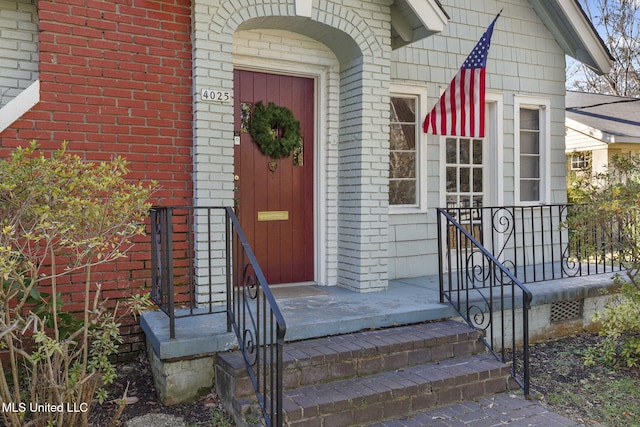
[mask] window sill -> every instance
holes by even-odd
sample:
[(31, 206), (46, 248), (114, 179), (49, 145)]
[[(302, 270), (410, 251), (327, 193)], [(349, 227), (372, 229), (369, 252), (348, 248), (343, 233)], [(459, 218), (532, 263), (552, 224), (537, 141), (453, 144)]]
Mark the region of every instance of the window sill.
[(427, 213), (427, 209), (419, 206), (389, 206), (389, 215), (410, 214), (422, 214)]

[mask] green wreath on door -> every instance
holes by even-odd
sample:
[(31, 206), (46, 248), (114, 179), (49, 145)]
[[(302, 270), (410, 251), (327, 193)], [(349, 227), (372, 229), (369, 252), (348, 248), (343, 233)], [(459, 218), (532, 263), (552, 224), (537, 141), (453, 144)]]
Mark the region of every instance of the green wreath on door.
[(249, 126), (249, 131), (253, 139), (258, 145), (263, 153), (275, 159), (279, 159), (285, 157), (289, 157), (294, 150), (301, 146), (301, 130), (299, 122), (288, 108), (275, 105), (272, 101), (265, 105), (260, 100), (256, 105)]

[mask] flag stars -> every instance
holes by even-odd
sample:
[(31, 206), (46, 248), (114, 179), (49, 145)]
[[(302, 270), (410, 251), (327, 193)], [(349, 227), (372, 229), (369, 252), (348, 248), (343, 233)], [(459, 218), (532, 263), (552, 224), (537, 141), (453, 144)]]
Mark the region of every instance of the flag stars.
[(485, 77), (485, 71), (491, 37), (495, 23), (500, 14), (498, 14), (478, 42), (464, 62), (461, 68), (429, 114), (426, 115), (423, 125), (424, 132), (439, 135), (452, 135), (476, 137), (484, 137)]

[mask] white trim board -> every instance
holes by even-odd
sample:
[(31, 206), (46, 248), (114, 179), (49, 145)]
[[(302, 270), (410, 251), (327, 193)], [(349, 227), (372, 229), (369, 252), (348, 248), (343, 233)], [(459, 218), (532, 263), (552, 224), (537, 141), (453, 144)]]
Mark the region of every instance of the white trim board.
[(40, 81), (37, 80), (28, 87), (13, 99), (7, 103), (4, 107), (0, 108), (0, 133), (5, 130), (23, 115), (36, 105), (40, 100)]

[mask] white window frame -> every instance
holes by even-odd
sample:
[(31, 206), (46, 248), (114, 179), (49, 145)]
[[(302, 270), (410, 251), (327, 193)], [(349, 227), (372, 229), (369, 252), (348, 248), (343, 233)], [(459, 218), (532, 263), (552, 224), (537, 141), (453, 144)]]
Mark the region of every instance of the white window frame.
[(580, 171), (587, 170), (591, 165), (591, 151), (575, 151), (570, 154), (570, 169), (574, 171)]
[[(504, 201), (504, 149), (504, 120), (504, 102), (502, 93), (486, 92), (485, 99), (486, 116), (485, 123), (485, 141), (483, 155), (485, 161), (483, 178), (485, 185), (484, 192), (485, 196), (484, 201), (485, 206), (502, 206)], [(437, 190), (440, 196), (439, 201), (440, 207), (446, 207), (446, 146), (445, 141), (448, 136), (433, 136), (439, 148), (439, 169), (440, 183)]]
[(393, 205), (389, 204), (389, 214), (423, 213), (427, 211), (427, 186), (425, 181), (427, 160), (426, 134), (422, 130), (422, 122), (427, 110), (427, 89), (423, 86), (391, 84), (390, 91), (390, 97), (415, 97), (417, 102), (416, 109), (416, 196), (417, 199), (415, 204), (407, 205)]
[[(550, 184), (551, 178), (550, 174), (551, 134), (551, 117), (550, 98), (515, 95), (514, 100), (514, 198), (517, 205), (538, 205), (547, 203), (550, 199)], [(520, 108), (538, 110), (540, 115), (540, 145), (539, 149), (540, 153), (540, 176), (539, 199), (534, 201), (521, 201), (520, 186), (521, 167), (520, 160)]]

